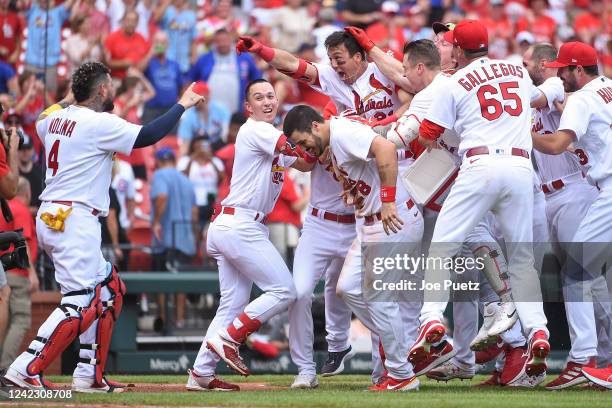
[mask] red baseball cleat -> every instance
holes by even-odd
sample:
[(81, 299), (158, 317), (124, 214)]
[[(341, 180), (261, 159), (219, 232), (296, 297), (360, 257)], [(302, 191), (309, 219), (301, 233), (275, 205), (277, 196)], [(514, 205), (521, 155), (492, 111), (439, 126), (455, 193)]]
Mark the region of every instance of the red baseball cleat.
[(527, 352), (527, 361), (525, 365), (525, 373), (529, 376), (538, 376), (547, 370), (546, 358), (550, 351), (550, 345), (548, 341), (548, 336), (544, 330), (537, 330), (529, 341), (529, 344)]
[(492, 372), (490, 377), (486, 380), (476, 385), (476, 386), (480, 387), (495, 386), (500, 386), (502, 385), (500, 381), (501, 375), (502, 374), (498, 371), (496, 370)]
[(207, 377), (198, 375), (192, 370), (188, 370), (188, 381), (186, 385), (186, 389), (190, 391), (219, 391), (223, 392), (234, 391), (238, 391), (241, 389), (238, 385), (229, 383), (214, 376)]
[(511, 385), (525, 374), (525, 366), (527, 359), (527, 354), (525, 346), (513, 348), (507, 345), (504, 348), (505, 361), (503, 369), (500, 376), (500, 385)]
[(583, 368), (588, 367), (596, 368), (596, 361), (594, 357), (585, 364), (581, 364), (569, 361), (562, 372), (557, 378), (545, 385), (545, 388), (549, 390), (558, 390), (567, 388), (587, 382), (587, 378), (582, 375)]
[(424, 360), (414, 365), (413, 369), (416, 377), (425, 374), (449, 360), (457, 354), (451, 343), (446, 340), (435, 346), (431, 346), (430, 352)]
[(589, 367), (583, 367), (582, 373), (588, 380), (597, 385), (608, 389), (612, 390), (612, 365), (605, 368), (600, 369)]
[(423, 325), (419, 329), (419, 334), (416, 341), (409, 351), (408, 360), (414, 365), (415, 365), (425, 360), (430, 352), (432, 345), (442, 340), (445, 334), (445, 326), (438, 320), (432, 320)]
[(495, 359), (503, 352), (504, 348), (504, 343), (499, 336), (495, 343), (491, 344), (483, 350), (475, 352), (475, 360), (476, 364), (484, 364)]
[(420, 383), (416, 376), (414, 376), (407, 379), (395, 379), (391, 377), (385, 377), (384, 381), (381, 381), (375, 385), (369, 387), (368, 390), (371, 391), (400, 391), (405, 392), (418, 390)]
[(239, 345), (223, 338), (218, 335), (215, 335), (207, 341), (207, 348), (216, 354), (231, 368), (240, 374), (246, 376), (250, 375), (250, 371), (243, 361), (239, 354)]

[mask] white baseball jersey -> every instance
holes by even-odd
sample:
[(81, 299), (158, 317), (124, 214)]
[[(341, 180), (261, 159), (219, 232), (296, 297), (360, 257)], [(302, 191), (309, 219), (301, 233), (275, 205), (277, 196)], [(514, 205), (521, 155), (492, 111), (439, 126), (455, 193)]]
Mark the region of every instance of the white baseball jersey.
[(107, 214), (110, 200), (108, 192), (111, 182), (112, 162), (115, 151), (129, 156), (141, 127), (110, 113), (96, 112), (88, 108), (73, 105), (63, 109), (55, 111), (36, 124), (37, 132), (45, 147), (46, 157), (46, 186), (40, 197), (41, 201), (68, 201), (79, 202)]
[(375, 159), (368, 156), (371, 144), (377, 135), (368, 125), (343, 117), (332, 117), (330, 124), (330, 150), (335, 171), (339, 173), (352, 188), (356, 201), (363, 200), (363, 204), (360, 209), (355, 208), (357, 216), (363, 216), (381, 212), (380, 189), (380, 177)]
[(373, 117), (377, 120), (381, 120), (391, 115), (402, 105), (399, 99), (396, 85), (384, 76), (374, 63), (369, 63), (365, 72), (350, 85), (343, 82), (330, 65), (314, 64), (318, 71), (318, 81), (310, 87), (330, 97), (336, 106), (338, 113), (348, 109), (353, 110), (360, 116), (367, 118)]
[[(348, 109), (365, 118), (374, 117), (379, 120), (391, 115), (402, 105), (397, 94), (396, 86), (381, 73), (374, 63), (369, 63), (366, 71), (352, 84), (348, 85), (341, 80), (336, 72), (327, 64), (314, 64), (318, 71), (318, 82), (311, 87), (329, 96), (336, 106), (338, 113)], [(330, 164), (325, 166), (317, 164), (312, 171), (311, 178), (312, 185), (310, 203), (314, 207), (339, 214), (353, 213), (353, 207), (347, 207), (341, 198), (342, 190), (335, 177)]]
[(576, 147), (584, 149), (590, 161), (590, 167), (587, 175), (596, 182), (607, 178), (612, 175), (612, 81), (604, 76), (600, 76), (588, 83), (581, 89), (570, 95), (560, 119), (559, 130), (570, 130), (574, 132), (577, 140)]
[(241, 127), (237, 135), (235, 149), (235, 156), (229, 194), (222, 202), (222, 206), (235, 207), (254, 210), (266, 214), (271, 212), (279, 196), (284, 178), (284, 170), (295, 162), (297, 158), (275, 153), (276, 144), (282, 132), (269, 123), (249, 118)]
[(475, 60), (465, 67), (453, 74), (446, 90), (437, 94), (425, 118), (447, 129), (454, 129), (460, 136), (459, 153), (462, 157), (466, 150), (475, 147), (486, 146), (510, 152), (511, 148), (519, 148), (530, 151), (532, 147), (530, 132), (530, 104), (532, 93), (532, 81), (522, 66), (499, 60), (494, 60), (484, 57)]
[[(565, 152), (559, 155), (549, 155), (533, 149), (533, 154), (537, 167), (539, 177), (542, 183), (548, 183), (582, 171), (581, 165), (585, 165), (588, 161), (585, 153), (579, 148), (576, 154)], [(547, 134), (554, 133), (558, 127), (561, 115), (554, 105), (555, 100), (562, 102), (565, 97), (563, 83), (559, 77), (551, 77), (537, 87), (547, 98), (548, 106), (540, 109), (532, 109), (532, 131), (541, 134)]]

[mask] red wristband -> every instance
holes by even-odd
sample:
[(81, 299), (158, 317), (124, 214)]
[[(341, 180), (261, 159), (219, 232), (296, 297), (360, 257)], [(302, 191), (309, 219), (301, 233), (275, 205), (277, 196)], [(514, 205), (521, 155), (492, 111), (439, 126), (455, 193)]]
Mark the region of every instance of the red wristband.
[(380, 190), (380, 196), (381, 202), (385, 203), (386, 202), (395, 202), (396, 198), (396, 186), (382, 186)]
[(269, 62), (273, 59), (275, 55), (275, 51), (273, 48), (266, 46), (262, 46), (261, 50), (257, 53), (264, 61)]

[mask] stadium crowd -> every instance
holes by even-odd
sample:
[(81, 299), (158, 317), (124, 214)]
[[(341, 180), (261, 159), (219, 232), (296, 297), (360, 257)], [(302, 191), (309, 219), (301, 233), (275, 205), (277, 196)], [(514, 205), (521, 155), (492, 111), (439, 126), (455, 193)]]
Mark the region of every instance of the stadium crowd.
[[(270, 69), (266, 62), (248, 53), (236, 54), (235, 45), (238, 36), (248, 34), (264, 43), (289, 51), (308, 61), (327, 62), (324, 38), (348, 24), (364, 28), (375, 44), (401, 58), (403, 43), (435, 35), (430, 27), (433, 21), (456, 22), (466, 17), (482, 20), (489, 30), (490, 56), (521, 61), (524, 50), (536, 41), (546, 41), (557, 45), (577, 38), (597, 48), (605, 75), (612, 75), (612, 6), (601, 0), (468, 0), (396, 1), (368, 0), (197, 0), (17, 0), (0, 0), (0, 95), (6, 124), (20, 126), (27, 137), (19, 155), (21, 174), (31, 185), (30, 213), (36, 214), (46, 165), (34, 124), (42, 109), (67, 94), (71, 72), (85, 60), (102, 61), (110, 67), (116, 86), (115, 113), (131, 122), (146, 124), (173, 105), (186, 85), (196, 80), (206, 85), (207, 103), (186, 113), (172, 135), (154, 148), (135, 149), (129, 157), (117, 155), (111, 192), (112, 207), (103, 232), (109, 258), (124, 269), (150, 270), (150, 257), (137, 249), (151, 246), (154, 267), (207, 262), (201, 248), (214, 207), (227, 195), (233, 160), (233, 144), (238, 129), (244, 121), (243, 96), (247, 82), (262, 77), (272, 80), (280, 100), (279, 118), (295, 104), (306, 103), (322, 111), (330, 99), (306, 85)], [(290, 260), (301, 222), (300, 212), (307, 206), (309, 190), (307, 179), (290, 174), (269, 220), (271, 238), (285, 258)], [(170, 190), (184, 185), (180, 195)]]

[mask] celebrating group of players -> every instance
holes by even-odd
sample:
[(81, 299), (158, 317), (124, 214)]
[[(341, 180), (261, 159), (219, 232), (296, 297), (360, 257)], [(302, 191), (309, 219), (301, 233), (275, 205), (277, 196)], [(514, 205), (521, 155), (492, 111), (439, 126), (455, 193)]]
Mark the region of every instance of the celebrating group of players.
[[(250, 117), (238, 133), (230, 191), (208, 232), (207, 252), (218, 261), (221, 300), (185, 386), (190, 390), (240, 390), (214, 375), (219, 358), (240, 374), (250, 374), (239, 354), (239, 346), (269, 318), (289, 308), (291, 357), (300, 370), (291, 388), (315, 388), (318, 384), (313, 355), (312, 295), (317, 282), (324, 277), (328, 358), (322, 369), (322, 376), (338, 375), (354, 353), (348, 341), (352, 313), (372, 332), (373, 391), (407, 391), (419, 389), (419, 375), (441, 380), (473, 378), (476, 364), (496, 358), (496, 370), (486, 385), (533, 387), (544, 381), (550, 348), (538, 273), (541, 262), (532, 243), (552, 241), (560, 261), (572, 347), (565, 371), (545, 387), (556, 390), (587, 382), (612, 388), (611, 313), (608, 288), (601, 271), (605, 263), (606, 246), (583, 247), (579, 258), (568, 243), (612, 243), (612, 99), (612, 81), (598, 74), (596, 50), (580, 42), (565, 43), (558, 52), (551, 44), (535, 44), (526, 51), (522, 65), (487, 58), (488, 32), (479, 21), (465, 20), (456, 25), (434, 23), (435, 41), (420, 40), (405, 44), (403, 64), (376, 47), (362, 30), (353, 27), (331, 34), (326, 41), (330, 65), (310, 63), (242, 36), (237, 51), (257, 54), (271, 66), (329, 96), (333, 103), (323, 116), (307, 105), (296, 106), (286, 115), (282, 132), (273, 126), (279, 105), (273, 87), (267, 80), (255, 80), (247, 86), (245, 108)], [(24, 389), (53, 387), (42, 376), (44, 369), (79, 335), (82, 351), (71, 387), (80, 392), (122, 392), (126, 387), (106, 379), (104, 371), (113, 325), (120, 312), (124, 286), (116, 270), (101, 257), (98, 215), (107, 212), (112, 154), (151, 145), (172, 129), (184, 111), (203, 99), (191, 85), (177, 105), (145, 127), (131, 125), (106, 112), (114, 96), (107, 68), (98, 63), (86, 63), (74, 73), (71, 97), (45, 110), (36, 125), (47, 152), (46, 186), (37, 222), (38, 239), (52, 258), (64, 298), (27, 349), (9, 368), (4, 379)], [(390, 252), (400, 243), (408, 255), (444, 259), (459, 255), (481, 259), (482, 267), (452, 277), (458, 281), (480, 281), (479, 292), (468, 300), (454, 302), (453, 342), (447, 339), (442, 317), (450, 296), (444, 289), (400, 300), (371, 290), (363, 246), (372, 243), (387, 243)], [(312, 195), (291, 272), (269, 240), (265, 220), (279, 196), (286, 167), (311, 172)], [(436, 154), (442, 152), (455, 171), (425, 203), (416, 202), (398, 177)], [(450, 270), (437, 262), (417, 272), (425, 288), (450, 279)], [(249, 302), (253, 282), (264, 294)], [(479, 308), (484, 318), (478, 330)]]

